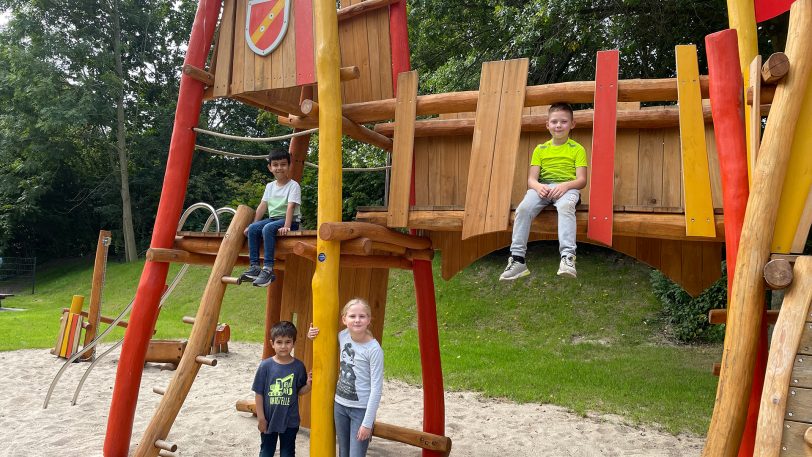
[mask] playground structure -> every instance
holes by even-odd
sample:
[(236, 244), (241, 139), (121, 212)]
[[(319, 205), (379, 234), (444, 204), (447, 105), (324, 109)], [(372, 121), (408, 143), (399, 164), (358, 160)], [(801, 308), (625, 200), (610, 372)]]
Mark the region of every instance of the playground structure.
[[(243, 231), (254, 215), (248, 207), (239, 207), (225, 235), (176, 231), (191, 163), (200, 108), (204, 98), (229, 97), (280, 115), (279, 121), (303, 133), (291, 140), (292, 178), (300, 178), (309, 138), (303, 131), (318, 126), (320, 132), (318, 230), (279, 237), (276, 249), (277, 280), (267, 291), (266, 328), (279, 319), (294, 320), (301, 327), (311, 321), (329, 335), (338, 332), (338, 305), (354, 295), (368, 298), (376, 319), (371, 331), (381, 341), (389, 268), (414, 271), (424, 394), (423, 431), (376, 423), (374, 434), (422, 447), (424, 455), (447, 455), (452, 443), (444, 434), (444, 406), (431, 261), (435, 249), (442, 251), (442, 277), (447, 279), (482, 256), (509, 244), (511, 211), (524, 193), (531, 146), (544, 140), (546, 106), (557, 101), (594, 104), (592, 110), (577, 111), (573, 137), (587, 148), (590, 178), (578, 214), (578, 240), (606, 245), (659, 269), (694, 295), (718, 278), (724, 243), (730, 278), (726, 336), (716, 401), (704, 456), (803, 454), (811, 452), (805, 435), (812, 423), (808, 398), (812, 383), (795, 354), (809, 354), (809, 336), (804, 332), (812, 290), (809, 258), (799, 256), (784, 285), (790, 285), (776, 327), (766, 369), (765, 267), (775, 254), (800, 253), (812, 222), (808, 149), (812, 133), (795, 127), (812, 116), (809, 51), (812, 46), (812, 0), (797, 0), (792, 8), (785, 58), (790, 70), (782, 78), (778, 56), (762, 69), (755, 44), (755, 23), (743, 1), (730, 1), (731, 29), (707, 36), (709, 76), (699, 75), (695, 46), (676, 47), (677, 78), (653, 80), (618, 80), (618, 51), (599, 52), (594, 81), (527, 86), (527, 59), (484, 63), (479, 91), (417, 96), (417, 74), (409, 70), (404, 0), (372, 0), (344, 3), (336, 13), (334, 1), (293, 0), (270, 15), (282, 14), (288, 30), (265, 56), (261, 36), (246, 36), (245, 30), (256, 28), (245, 0), (230, 0), (220, 1), (200, 0), (185, 61), (167, 170), (153, 237), (124, 341), (105, 440), (104, 455), (119, 456), (128, 452), (141, 371), (170, 262), (213, 265), (184, 355), (160, 403), (136, 450), (137, 456), (170, 455), (178, 448), (166, 439), (201, 364), (215, 364), (207, 355), (226, 285), (237, 283), (232, 268), (247, 261)], [(387, 207), (360, 209), (355, 222), (341, 222), (341, 133), (393, 153)], [(312, 343), (300, 336), (295, 350), (313, 370), (315, 382), (311, 396), (301, 402), (303, 424), (311, 426), (311, 455), (328, 456), (335, 454), (331, 407), (337, 371), (335, 339), (321, 338)], [(533, 224), (533, 239), (555, 239), (555, 214), (544, 211)], [(676, 102), (677, 106), (641, 107), (642, 102)], [(769, 114), (762, 139), (762, 114)]]

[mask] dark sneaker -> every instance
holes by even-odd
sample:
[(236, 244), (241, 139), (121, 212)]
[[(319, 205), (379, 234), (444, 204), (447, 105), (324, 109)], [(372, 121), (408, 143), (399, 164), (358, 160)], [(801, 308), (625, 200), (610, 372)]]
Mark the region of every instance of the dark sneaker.
[(275, 280), (275, 276), (271, 269), (267, 268), (263, 268), (259, 274), (252, 284), (258, 287), (267, 287)]
[(251, 265), (250, 268), (245, 271), (240, 275), (239, 280), (242, 282), (249, 281), (247, 280), (253, 281), (260, 275), (261, 269), (258, 265)]
[(573, 278), (577, 278), (577, 271), (576, 273), (575, 263), (576, 257), (573, 255), (568, 255), (561, 258), (559, 269), (557, 273), (558, 276)]
[(510, 257), (507, 266), (502, 274), (500, 275), (499, 280), (513, 280), (522, 277), (527, 276), (530, 274), (529, 270), (525, 264), (517, 261), (512, 257)]

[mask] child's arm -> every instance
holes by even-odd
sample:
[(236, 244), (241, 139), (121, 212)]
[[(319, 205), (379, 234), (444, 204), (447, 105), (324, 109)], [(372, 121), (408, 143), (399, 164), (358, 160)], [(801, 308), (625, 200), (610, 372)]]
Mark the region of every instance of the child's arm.
[(307, 378), (306, 385), (301, 388), (298, 393), (300, 396), (306, 394), (310, 392), (312, 388), (312, 371), (311, 371), (307, 373)]
[(382, 394), (384, 366), (383, 350), (379, 348), (370, 354), (370, 392), (365, 415), (356, 437), (360, 441), (364, 441), (371, 438), (372, 430)]
[(277, 233), (280, 235), (284, 235), (289, 232), (293, 222), (293, 214), (295, 209), (298, 204), (293, 202), (289, 202), (287, 207), (284, 226), (279, 228)]
[(541, 198), (546, 198), (550, 191), (550, 187), (546, 184), (539, 182), (540, 167), (536, 165), (532, 165), (529, 170), (528, 179), (528, 188), (536, 191)]
[[(266, 215), (268, 210), (267, 206), (267, 202), (263, 200), (259, 204), (255, 211), (255, 214), (253, 222), (259, 221), (265, 218), (264, 216)], [(244, 235), (247, 236), (248, 234), (248, 227), (244, 231)]]
[(561, 197), (570, 189), (582, 189), (586, 186), (587, 180), (587, 167), (576, 167), (576, 179), (571, 181), (559, 183), (549, 191), (548, 198), (555, 200)]
[(260, 394), (255, 394), (255, 408), (257, 416), (258, 422), (258, 429), (260, 433), (265, 433), (267, 430), (268, 424), (266, 419), (264, 415), (264, 396)]

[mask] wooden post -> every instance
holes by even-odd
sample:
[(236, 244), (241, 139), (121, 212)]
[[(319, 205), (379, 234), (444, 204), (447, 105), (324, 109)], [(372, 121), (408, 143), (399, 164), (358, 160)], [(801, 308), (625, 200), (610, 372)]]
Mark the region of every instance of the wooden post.
[(135, 451), (135, 457), (154, 457), (157, 453), (157, 449), (149, 444), (166, 438), (200, 368), (200, 362), (197, 358), (208, 353), (216, 327), (226, 286), (220, 279), (230, 273), (245, 239), (243, 231), (253, 219), (253, 212), (251, 208), (241, 205), (234, 216), (223, 240), (202, 298), (185, 351), (160, 403)]
[[(111, 240), (111, 232), (103, 230), (99, 232), (93, 274), (89, 307), (88, 312), (88, 327), (86, 328), (83, 346), (87, 346), (96, 336), (100, 322), (101, 314), (101, 297), (105, 276), (108, 252)], [(93, 359), (96, 349), (95, 346), (92, 350), (84, 352), (80, 359), (84, 361)]]
[(749, 199), (744, 221), (731, 298), (717, 398), (703, 455), (709, 457), (723, 456), (732, 457), (738, 453), (745, 423), (763, 314), (764, 285), (762, 271), (769, 258), (771, 241), (773, 236), (778, 208), (774, 201), (781, 193), (798, 116), (812, 65), (812, 60), (806, 58), (812, 49), (812, 0), (798, 0), (792, 5), (786, 53), (793, 63), (793, 70), (777, 88), (752, 182), (753, 190)]
[(265, 317), (265, 330), (263, 342), (263, 353), (262, 358), (263, 360), (276, 354), (272, 347), (271, 341), (271, 329), (273, 325), (281, 320), (282, 299), (283, 293), (285, 276), (284, 271), (279, 271), (275, 270), (276, 279), (268, 288), (266, 300)]

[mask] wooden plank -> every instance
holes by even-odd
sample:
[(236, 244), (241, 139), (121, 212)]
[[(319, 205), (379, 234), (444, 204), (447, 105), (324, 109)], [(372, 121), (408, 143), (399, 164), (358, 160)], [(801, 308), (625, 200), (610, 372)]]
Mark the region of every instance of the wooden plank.
[(316, 82), (315, 69), (314, 40), (313, 13), (312, 0), (294, 0), (294, 20), (296, 39), (296, 85), (304, 85)]
[(805, 433), (810, 428), (810, 424), (789, 420), (784, 422), (784, 426), (782, 432), (780, 447), (775, 455), (779, 455), (783, 457), (809, 457), (812, 453), (812, 449), (805, 441)]
[[(592, 163), (592, 133), (591, 129), (576, 129), (571, 132), (570, 138), (582, 145), (585, 148), (588, 165)], [(588, 205), (590, 198), (591, 188), (590, 179), (588, 179), (585, 187), (581, 191), (581, 204)]]
[(594, 118), (589, 198), (590, 203), (587, 236), (591, 239), (610, 246), (612, 242), (613, 197), (614, 191), (614, 171), (618, 88), (619, 50), (599, 51), (597, 55), (594, 107)]
[[(683, 258), (682, 253), (683, 241), (671, 240), (663, 240), (661, 244), (662, 248), (660, 260), (659, 270), (666, 276), (676, 282), (681, 282), (683, 275)], [(697, 266), (689, 266), (689, 268), (694, 268)]]
[[(350, 21), (352, 33), (352, 45), (355, 49), (355, 55), (356, 61), (352, 64), (358, 67), (361, 74), (360, 78), (357, 80), (360, 88), (359, 101), (368, 101), (373, 100), (370, 82), (373, 76), (373, 71), (370, 67), (369, 54), (366, 17), (360, 17)], [(359, 3), (363, 0), (353, 0), (353, 4)]]
[[(370, 91), (369, 96), (371, 100), (379, 100), (383, 99), (381, 88), (381, 80), (378, 73), (386, 66), (391, 66), (391, 62), (381, 62), (381, 52), (380, 47), (384, 45), (381, 41), (381, 34), (388, 32), (388, 29), (381, 30), (379, 26), (380, 21), (378, 16), (381, 11), (377, 11), (374, 15), (368, 14), (362, 18), (356, 19), (366, 21), (366, 30), (367, 36), (366, 41), (369, 66), (371, 70), (371, 75), (369, 83)], [(388, 47), (388, 42), (384, 44)]]
[[(812, 356), (809, 343), (812, 324), (806, 322), (797, 355), (794, 360), (790, 384), (790, 388), (799, 388), (812, 389)], [(797, 418), (795, 420), (802, 420)]]
[(456, 145), (452, 142), (445, 142), (440, 139), (434, 138), (431, 144), (433, 152), (432, 156), (437, 158), (435, 169), (437, 184), (433, 193), (437, 204), (446, 205), (450, 205), (455, 204), (455, 196), (458, 178), (457, 173), (459, 155)]
[[(719, 162), (719, 158), (712, 124), (706, 124), (705, 129), (706, 147), (707, 151), (708, 167), (711, 189), (712, 205), (714, 210), (723, 208), (723, 197), (721, 181), (721, 170)], [(710, 102), (704, 99), (703, 103)]]
[[(428, 167), (432, 144), (429, 138), (415, 138), (414, 162), (415, 184), (415, 205), (429, 205), (429, 192), (428, 188), (429, 174)], [(390, 187), (391, 185), (391, 177), (390, 179)], [(391, 186), (390, 188), (390, 196), (391, 194)]]
[(457, 174), (458, 178), (458, 182), (456, 186), (456, 194), (455, 203), (464, 207), (467, 199), (468, 171), (469, 173), (472, 147), (472, 139), (468, 138), (460, 138), (455, 142), (458, 155), (458, 169)]
[(232, 58), (234, 54), (234, 33), (236, 0), (224, 0), (223, 5), (223, 12), (218, 36), (217, 49), (217, 59), (216, 66), (214, 71), (215, 81), (213, 89), (213, 97), (219, 97), (228, 96), (230, 93), (230, 83), (232, 72)]
[(701, 242), (702, 254), (702, 272), (700, 286), (696, 292), (697, 295), (712, 285), (717, 280), (721, 277), (722, 271), (721, 267), (722, 257), (722, 252), (724, 248), (724, 243), (713, 243)]
[[(785, 420), (789, 420), (808, 423), (812, 422), (812, 389), (796, 387), (790, 387), (784, 417)], [(806, 359), (805, 363), (812, 363), (812, 358), (807, 358), (799, 355), (796, 359), (796, 363), (800, 360)]]
[(782, 440), (783, 425), (789, 397), (788, 393), (793, 365), (805, 325), (805, 319), (809, 310), (809, 304), (812, 297), (812, 257), (799, 257), (794, 266), (794, 280), (784, 298), (780, 314), (773, 331), (772, 344), (770, 348), (761, 400), (756, 439), (754, 455), (776, 455)]
[(379, 77), (382, 99), (388, 99), (393, 97), (394, 92), (393, 85), (394, 79), (392, 74), (393, 70), (392, 54), (390, 32), (390, 23), (389, 8), (385, 8), (369, 15), (369, 17), (377, 18), (377, 27), (380, 43), (379, 48), (380, 56), (379, 61), (381, 65), (375, 73)]
[(654, 129), (640, 131), (639, 161), (638, 164), (638, 204), (644, 206), (662, 206), (663, 194), (663, 145), (664, 129)]
[(233, 53), (231, 79), (231, 94), (238, 94), (244, 92), (244, 62), (246, 58), (246, 51), (251, 52), (248, 48), (245, 42), (245, 28), (246, 0), (236, 0), (235, 17), (233, 35)]
[(680, 154), (680, 142), (678, 129), (664, 129), (663, 134), (662, 175), (662, 197), (659, 206), (680, 208), (680, 212), (684, 212), (683, 194), (682, 187), (682, 162)]
[(715, 226), (713, 222), (713, 206), (706, 147), (701, 95), (696, 45), (677, 45), (676, 51), (680, 129), (686, 226), (687, 236), (715, 237)]
[[(341, 66), (343, 67), (356, 65), (357, 59), (355, 55), (355, 48), (353, 44), (354, 39), (352, 27), (354, 21), (346, 21), (338, 23), (341, 60)], [(345, 104), (359, 101), (360, 87), (359, 79), (346, 81), (341, 84), (342, 92), (342, 103)], [(341, 0), (341, 7), (352, 6), (352, 0)]]
[(520, 133), (520, 121), (523, 107), (529, 62), (528, 58), (505, 61), (496, 129), (492, 164), (489, 171), (491, 175), (487, 203), (486, 217), (484, 223), (484, 232), (507, 230), (509, 226), (511, 193), (506, 190), (512, 188), (516, 165), (516, 158), (518, 151)]
[(485, 222), (487, 212), (488, 194), (490, 190), (491, 170), (493, 165), (497, 123), (499, 114), (498, 108), (501, 100), (501, 91), (505, 66), (503, 62), (485, 62), (482, 67), (479, 97), (476, 114), (475, 130), (473, 136), (470, 162), (466, 195), (466, 208), (463, 222), (462, 239), (466, 239), (484, 232)]
[[(754, 170), (760, 144), (762, 127), (762, 115), (760, 109), (750, 109), (750, 115), (749, 148), (747, 152), (749, 169), (749, 177)], [(752, 107), (761, 107), (761, 73), (762, 59), (761, 55), (757, 55), (751, 63), (749, 73), (750, 77), (750, 81), (753, 97)]]
[(702, 248), (700, 242), (682, 241), (682, 275), (681, 275), (683, 287), (690, 294), (694, 296), (702, 291)]
[[(614, 176), (614, 195), (613, 200), (615, 205), (637, 205), (638, 160), (640, 137), (639, 129), (624, 129), (618, 131), (616, 143), (616, 153)], [(618, 110), (639, 110), (640, 106), (640, 102), (620, 102), (618, 105)]]
[(294, 16), (290, 18), (288, 25), (289, 29), (282, 44), (284, 59), (284, 64), (282, 70), (282, 87), (288, 88), (297, 86), (297, 44), (298, 36), (295, 29), (297, 24), (296, 19), (296, 11), (291, 7), (291, 14)]
[(396, 114), (396, 130), (393, 150), (387, 223), (388, 227), (405, 227), (408, 222), (409, 201), (412, 177), (414, 142), (414, 130), (418, 76), (416, 71), (401, 73), (398, 77), (398, 92)]
[(812, 227), (812, 191), (807, 196), (805, 205), (801, 215), (797, 230), (794, 237), (791, 249), (791, 253), (802, 253), (804, 249), (809, 233), (810, 227)]

